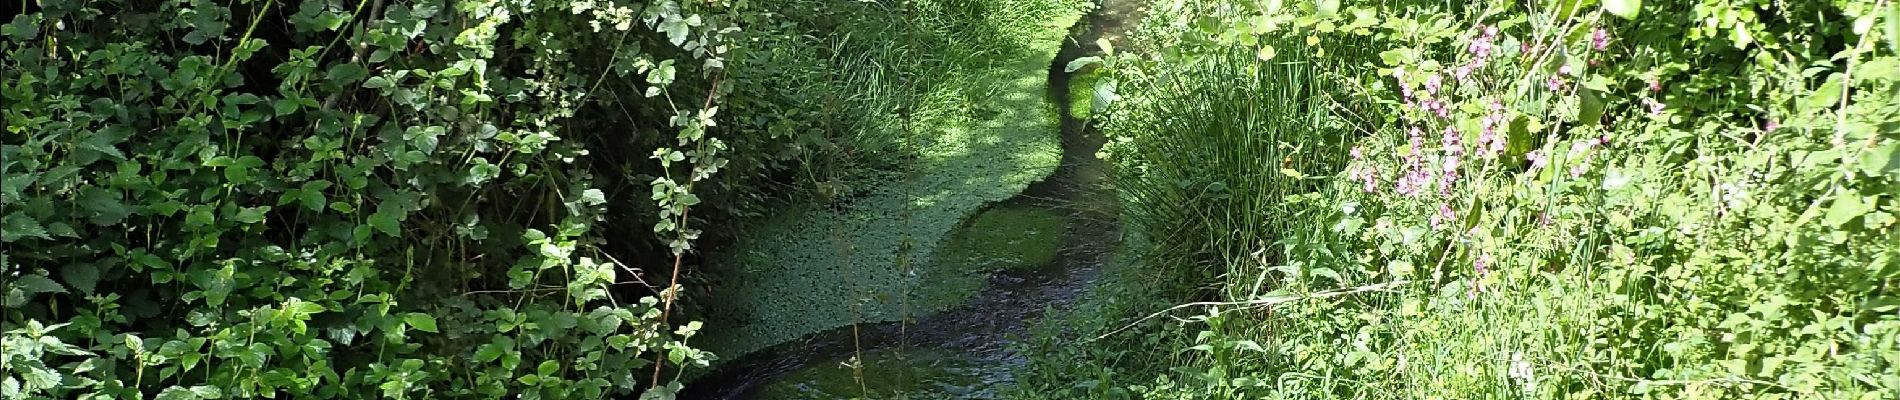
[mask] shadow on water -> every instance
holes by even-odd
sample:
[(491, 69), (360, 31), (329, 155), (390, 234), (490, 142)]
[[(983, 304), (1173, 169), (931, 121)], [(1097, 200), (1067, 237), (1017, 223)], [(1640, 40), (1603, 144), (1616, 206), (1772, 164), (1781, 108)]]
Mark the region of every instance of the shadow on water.
[[(1089, 122), (1070, 116), (1067, 64), (1077, 58), (1100, 53), (1095, 41), (1102, 37), (1123, 48), (1121, 32), (1140, 19), (1140, 0), (1106, 0), (1077, 24), (1050, 65), (1048, 81), (1049, 95), (1060, 111), (1061, 164), (1051, 175), (1010, 199), (986, 207), (985, 212), (995, 208), (1038, 209), (1065, 217), (1067, 227), (1054, 260), (1041, 267), (994, 272), (978, 296), (962, 307), (906, 321), (842, 327), (789, 342), (739, 358), (689, 384), (681, 399), (819, 398), (862, 396), (848, 368), (842, 366), (861, 350), (865, 356), (863, 372), (873, 397), (952, 398), (996, 398), (1013, 379), (1009, 372), (1024, 361), (1008, 349), (1047, 309), (1064, 308), (1093, 281), (1100, 266), (1109, 261), (1120, 240), (1117, 198), (1109, 184), (1109, 166), (1095, 155), (1106, 140)], [(801, 373), (829, 367), (837, 383)], [(760, 391), (777, 381), (781, 389), (768, 395)], [(826, 383), (849, 388), (825, 388)]]

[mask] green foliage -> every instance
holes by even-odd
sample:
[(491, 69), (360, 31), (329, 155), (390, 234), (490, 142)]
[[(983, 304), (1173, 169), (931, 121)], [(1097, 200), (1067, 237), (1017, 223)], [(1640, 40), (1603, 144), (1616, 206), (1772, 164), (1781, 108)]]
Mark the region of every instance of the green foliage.
[[(627, 181), (640, 180), (653, 190), (644, 206), (654, 232), (622, 240), (686, 251), (697, 231), (688, 227), (687, 209), (701, 201), (692, 188), (735, 159), (757, 165), (757, 156), (731, 157), (714, 131), (729, 36), (739, 31), (725, 2), (628, 1), (536, 3), (483, 1), (425, 2), (247, 1), (234, 2), (40, 2), (3, 27), (5, 61), (0, 77), (7, 131), (0, 135), (1, 302), (3, 306), (0, 390), (6, 398), (278, 398), (450, 397), (595, 398), (642, 389), (656, 353), (673, 366), (703, 365), (711, 356), (684, 345), (699, 325), (666, 326), (657, 297), (628, 302), (631, 289), (614, 289), (623, 268), (602, 253), (608, 204), (628, 196)], [(657, 158), (603, 166), (593, 154), (628, 147)], [(618, 129), (590, 129), (615, 120)]]
[[(1218, 286), (1214, 299), (1241, 303), (1339, 288), (1396, 285), (1395, 289), (1279, 304), (1184, 308), (1190, 324), (1149, 324), (1081, 346), (1152, 310), (1107, 310), (1078, 334), (1054, 335), (1036, 349), (1054, 360), (1031, 362), (1036, 395), (1056, 398), (1129, 394), (1142, 398), (1887, 398), (1900, 395), (1900, 304), (1893, 283), (1900, 275), (1894, 152), (1900, 145), (1900, 59), (1893, 35), (1875, 29), (1897, 6), (1886, 1), (1650, 3), (1632, 1), (1450, 4), (1396, 1), (1267, 9), (1233, 1), (1233, 15), (1156, 11), (1141, 34), (1153, 67), (1123, 62), (1123, 103), (1110, 111), (1126, 147), (1116, 150), (1140, 229), (1156, 238), (1149, 260), (1177, 260), (1201, 252), (1225, 273), (1192, 278)], [(1251, 104), (1225, 114), (1244, 116), (1288, 98), (1272, 90), (1219, 98), (1220, 87), (1156, 91), (1131, 83), (1152, 75), (1158, 81), (1231, 81), (1201, 71), (1266, 71), (1289, 67), (1283, 63), (1316, 63), (1318, 83), (1294, 80), (1263, 83), (1270, 89), (1332, 84), (1318, 118), (1269, 120), (1264, 126), (1302, 133), (1283, 140), (1306, 150), (1352, 146), (1348, 162), (1324, 168), (1291, 168), (1286, 178), (1232, 192), (1265, 200), (1202, 208), (1204, 180), (1231, 182), (1275, 170), (1272, 157), (1254, 157), (1254, 168), (1229, 167), (1217, 132), (1242, 131), (1256, 118), (1228, 117), (1234, 127), (1187, 123), (1216, 99)], [(1155, 335), (1175, 356), (1112, 351)], [(1269, 63), (1236, 55), (1268, 45), (1278, 49)], [(1351, 142), (1335, 142), (1332, 124), (1350, 124)], [(1062, 379), (1088, 380), (1086, 387), (1063, 387)], [(1212, 210), (1209, 217), (1176, 210)]]

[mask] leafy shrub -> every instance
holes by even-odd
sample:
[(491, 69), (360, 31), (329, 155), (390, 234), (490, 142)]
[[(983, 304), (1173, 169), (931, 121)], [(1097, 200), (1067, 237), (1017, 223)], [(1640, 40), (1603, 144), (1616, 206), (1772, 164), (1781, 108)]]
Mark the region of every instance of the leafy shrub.
[[(1224, 5), (1227, 14), (1154, 13), (1149, 40), (1183, 37), (1217, 43), (1213, 52), (1190, 46), (1166, 47), (1190, 55), (1251, 50), (1273, 64), (1298, 51), (1338, 84), (1328, 118), (1351, 122), (1360, 133), (1343, 168), (1296, 171), (1326, 177), (1324, 186), (1308, 189), (1278, 184), (1233, 196), (1264, 195), (1280, 200), (1227, 209), (1147, 231), (1195, 239), (1163, 251), (1190, 252), (1269, 231), (1252, 260), (1227, 256), (1220, 307), (1196, 307), (1203, 329), (1176, 335), (1178, 368), (1125, 366), (1115, 385), (1155, 398), (1197, 397), (1324, 398), (1602, 398), (1889, 398), (1900, 394), (1900, 299), (1891, 283), (1900, 273), (1895, 229), (1900, 161), (1900, 7), (1885, 1), (1771, 2), (1694, 2), (1644, 5), (1635, 1), (1452, 4), (1394, 1), (1342, 7), (1336, 1), (1276, 9), (1240, 1)], [(1149, 157), (1150, 149), (1194, 148), (1158, 140), (1202, 140), (1193, 129), (1129, 133), (1124, 163), (1146, 168), (1218, 155), (1214, 149)], [(1118, 119), (1179, 118), (1166, 112), (1206, 106), (1168, 98), (1169, 91), (1127, 90)], [(1193, 80), (1198, 59), (1161, 51), (1158, 70), (1120, 69), (1136, 78)], [(1197, 237), (1199, 221), (1283, 221), (1280, 225), (1255, 222)], [(1358, 45), (1374, 46), (1378, 59), (1329, 58)], [(1313, 294), (1335, 288), (1366, 288), (1364, 292), (1316, 299)], [(1132, 202), (1152, 212), (1180, 206), (1177, 202)], [(1236, 179), (1260, 172), (1228, 170), (1206, 180)], [(1323, 133), (1295, 144), (1330, 144)], [(1212, 63), (1255, 63), (1228, 56)]]
[[(735, 26), (725, 2), (585, 1), (574, 2), (249, 0), (237, 2), (43, 2), (0, 27), (6, 60), (0, 80), (8, 131), (0, 136), (0, 267), (4, 341), (0, 394), (7, 398), (438, 397), (597, 397), (659, 384), (658, 354), (671, 366), (703, 364), (709, 356), (684, 345), (698, 325), (669, 326), (659, 298), (624, 299), (647, 289), (615, 288), (639, 266), (620, 264), (602, 251), (607, 204), (641, 204), (639, 236), (621, 236), (669, 259), (685, 252), (698, 232), (688, 227), (687, 208), (700, 202), (693, 188), (733, 160), (762, 166), (761, 155), (733, 154), (717, 128), (719, 81)], [(677, 383), (647, 393), (665, 398)]]

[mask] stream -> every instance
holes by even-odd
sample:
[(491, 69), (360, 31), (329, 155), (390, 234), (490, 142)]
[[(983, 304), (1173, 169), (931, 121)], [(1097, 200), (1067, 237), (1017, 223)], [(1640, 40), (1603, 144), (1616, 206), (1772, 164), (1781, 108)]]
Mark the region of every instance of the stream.
[[(1091, 285), (1100, 267), (1111, 260), (1121, 238), (1117, 197), (1107, 181), (1112, 168), (1095, 155), (1106, 140), (1089, 122), (1070, 115), (1067, 64), (1074, 59), (1099, 53), (1095, 40), (1104, 37), (1120, 47), (1120, 31), (1140, 18), (1139, 0), (1106, 0), (1073, 28), (1051, 64), (1048, 79), (1049, 97), (1060, 109), (1061, 163), (1054, 172), (1010, 199), (989, 205), (966, 220), (999, 210), (1039, 212), (1062, 216), (1066, 221), (1054, 259), (1040, 267), (995, 272), (977, 297), (950, 311), (921, 316), (904, 323), (893, 322), (842, 327), (778, 345), (732, 361), (687, 385), (681, 399), (818, 399), (871, 397), (876, 398), (999, 398), (1014, 379), (1011, 372), (1025, 361), (1010, 349), (1047, 310), (1064, 308)], [(856, 356), (861, 357), (861, 381), (846, 364)]]

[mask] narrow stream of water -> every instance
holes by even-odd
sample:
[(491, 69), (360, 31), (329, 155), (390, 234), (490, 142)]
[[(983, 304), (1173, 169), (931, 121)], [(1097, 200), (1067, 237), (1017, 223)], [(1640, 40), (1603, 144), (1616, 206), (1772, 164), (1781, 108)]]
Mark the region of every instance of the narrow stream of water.
[[(681, 396), (687, 399), (786, 399), (863, 397), (867, 391), (874, 398), (998, 398), (1005, 386), (1013, 382), (1012, 370), (1024, 361), (1009, 349), (1046, 310), (1064, 308), (1090, 284), (1101, 265), (1109, 261), (1120, 240), (1117, 196), (1107, 184), (1109, 166), (1095, 155), (1106, 140), (1085, 121), (1070, 115), (1067, 64), (1077, 58), (1098, 53), (1095, 39), (1106, 38), (1119, 44), (1120, 31), (1138, 19), (1140, 0), (1107, 0), (1079, 22), (1051, 64), (1048, 81), (1051, 100), (1061, 107), (1061, 164), (1049, 177), (1028, 187), (1023, 193), (972, 215), (971, 219), (997, 209), (1040, 211), (1062, 216), (1067, 222), (1055, 259), (1042, 267), (993, 273), (986, 288), (970, 303), (950, 311), (923, 316), (904, 323), (867, 324), (839, 328), (780, 345), (728, 362), (720, 369), (692, 382)], [(845, 363), (860, 353), (863, 377), (862, 386)]]

